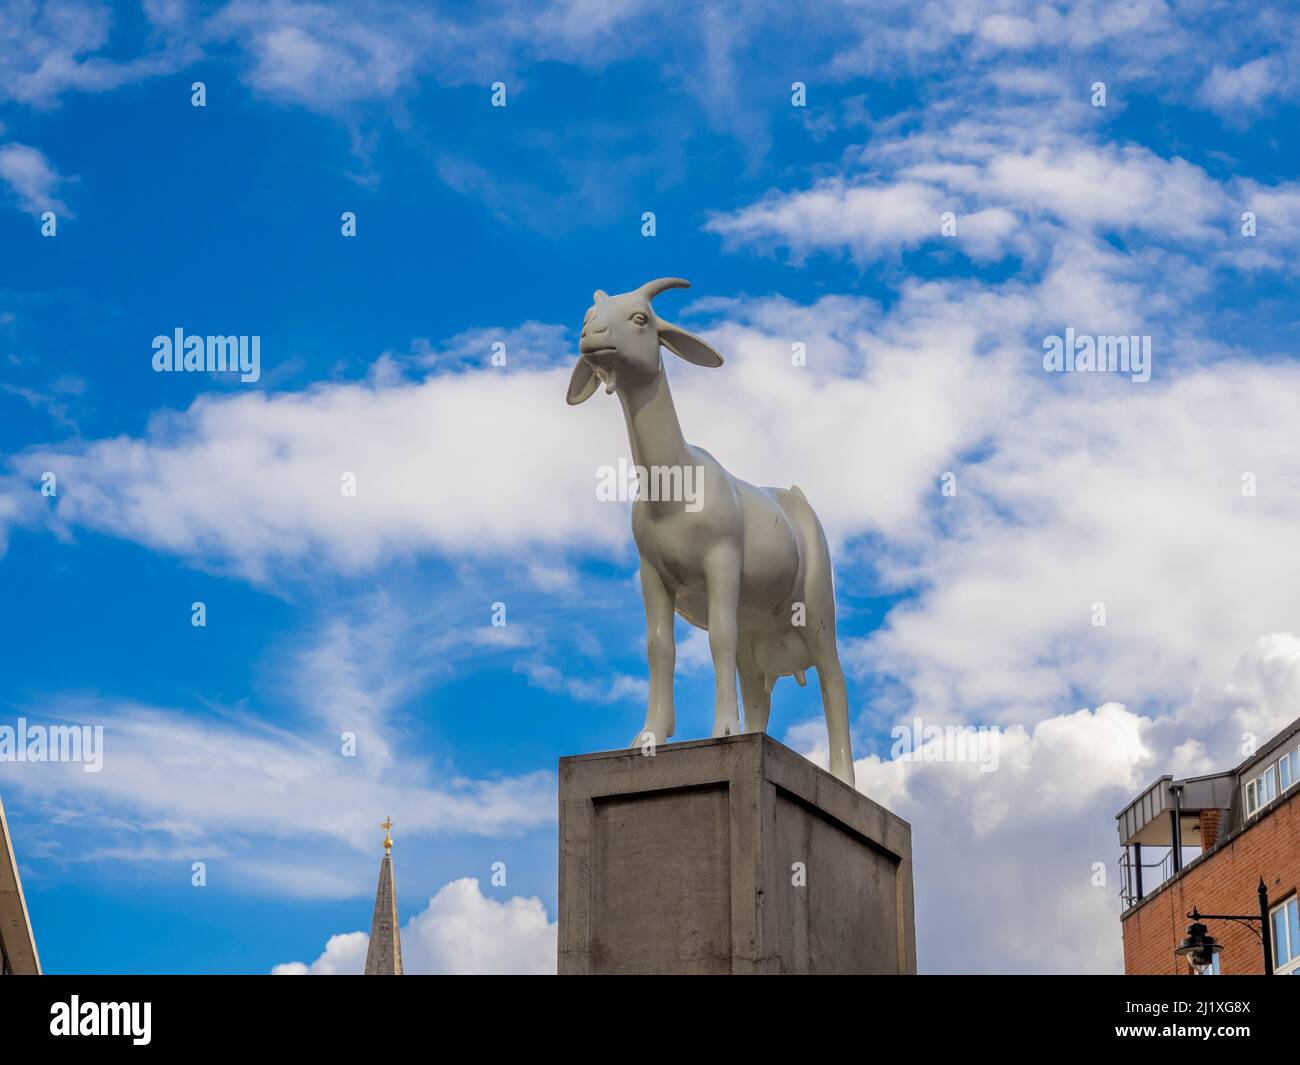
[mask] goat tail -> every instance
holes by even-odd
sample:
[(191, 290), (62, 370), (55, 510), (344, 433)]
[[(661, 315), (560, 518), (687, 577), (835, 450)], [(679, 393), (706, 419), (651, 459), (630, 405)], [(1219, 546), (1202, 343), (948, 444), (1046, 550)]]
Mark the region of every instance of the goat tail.
[(802, 490), (796, 485), (791, 485), (790, 491), (806, 501), (807, 501), (806, 497)]

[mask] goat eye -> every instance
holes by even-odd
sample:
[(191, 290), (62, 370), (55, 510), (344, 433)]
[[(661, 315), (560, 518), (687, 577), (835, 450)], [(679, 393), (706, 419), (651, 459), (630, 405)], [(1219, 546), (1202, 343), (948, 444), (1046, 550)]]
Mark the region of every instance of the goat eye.
[(632, 317), (632, 321), (636, 324), (642, 326), (646, 324), (648, 320), (647, 316), (641, 312), (637, 312)]

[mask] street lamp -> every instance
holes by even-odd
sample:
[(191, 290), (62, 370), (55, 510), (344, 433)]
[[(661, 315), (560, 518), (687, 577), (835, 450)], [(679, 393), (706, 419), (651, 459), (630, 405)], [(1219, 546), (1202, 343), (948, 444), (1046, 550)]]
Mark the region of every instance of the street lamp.
[(1207, 926), (1201, 923), (1199, 913), (1194, 909), (1190, 916), (1194, 922), (1188, 926), (1188, 934), (1175, 951), (1176, 955), (1188, 957), (1190, 963), (1195, 967), (1203, 969), (1212, 965), (1215, 956), (1223, 950), (1222, 944), (1218, 943), (1208, 932)]
[[(1264, 971), (1266, 975), (1273, 975), (1273, 964), (1267, 888), (1262, 876), (1258, 885), (1259, 911), (1258, 915), (1201, 915), (1195, 906), (1187, 916), (1192, 921), (1187, 930), (1188, 934), (1175, 951), (1175, 955), (1187, 957), (1192, 965), (1202, 969), (1213, 964), (1214, 957), (1224, 949), (1209, 932), (1202, 920), (1230, 920), (1244, 923), (1261, 941), (1264, 959)], [(1260, 921), (1260, 931), (1256, 932), (1249, 922)]]

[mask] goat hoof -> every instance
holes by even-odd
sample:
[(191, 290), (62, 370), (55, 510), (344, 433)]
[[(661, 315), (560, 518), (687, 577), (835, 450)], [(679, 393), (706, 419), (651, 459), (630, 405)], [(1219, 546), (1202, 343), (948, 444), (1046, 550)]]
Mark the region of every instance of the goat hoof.
[(670, 740), (674, 732), (674, 726), (670, 724), (662, 727), (645, 727), (636, 734), (630, 744), (628, 748), (638, 748), (648, 745), (656, 745), (666, 743)]

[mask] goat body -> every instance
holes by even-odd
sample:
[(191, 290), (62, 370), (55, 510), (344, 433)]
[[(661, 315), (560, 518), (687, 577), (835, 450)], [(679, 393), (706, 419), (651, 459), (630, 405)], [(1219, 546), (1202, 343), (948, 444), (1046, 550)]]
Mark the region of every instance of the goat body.
[(649, 301), (669, 287), (688, 287), (678, 279), (662, 279), (617, 297), (598, 292), (585, 319), (567, 401), (583, 403), (601, 382), (619, 395), (636, 466), (697, 471), (698, 506), (687, 508), (681, 500), (639, 497), (633, 505), (632, 522), (646, 612), (650, 691), (645, 723), (631, 745), (668, 740), (675, 731), (673, 680), (675, 661), (674, 612), (708, 633), (716, 683), (713, 736), (739, 734), (743, 703), (745, 731), (766, 732), (772, 686), (780, 676), (793, 675), (802, 686), (807, 668), (816, 668), (827, 722), (832, 773), (850, 785), (854, 784), (845, 682), (837, 653), (832, 569), (826, 537), (813, 510), (799, 489), (761, 488), (733, 477), (706, 451), (684, 442), (659, 350), (661, 345), (697, 365), (720, 366), (723, 358), (700, 338), (655, 316)]

